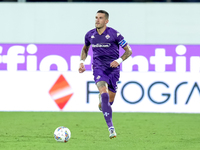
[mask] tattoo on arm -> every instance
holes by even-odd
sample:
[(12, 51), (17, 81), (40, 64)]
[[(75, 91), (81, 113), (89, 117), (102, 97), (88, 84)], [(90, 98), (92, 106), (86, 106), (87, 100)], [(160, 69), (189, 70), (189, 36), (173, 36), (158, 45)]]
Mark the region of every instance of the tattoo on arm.
[(130, 46), (128, 45), (124, 47), (125, 52), (124, 53), (121, 57), (123, 60), (123, 61), (126, 60), (130, 55), (131, 57), (132, 51), (132, 50)]
[(81, 52), (81, 60), (85, 60), (88, 54), (89, 48), (91, 46), (88, 46), (84, 45)]

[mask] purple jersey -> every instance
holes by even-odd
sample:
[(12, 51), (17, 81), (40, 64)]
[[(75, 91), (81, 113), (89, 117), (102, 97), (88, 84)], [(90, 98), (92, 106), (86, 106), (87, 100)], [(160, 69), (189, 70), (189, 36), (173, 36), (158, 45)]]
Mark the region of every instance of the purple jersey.
[(100, 36), (98, 33), (96, 29), (96, 28), (89, 31), (85, 36), (85, 45), (87, 46), (92, 45), (93, 55), (93, 67), (96, 68), (100, 68), (104, 70), (117, 71), (119, 71), (120, 67), (119, 66), (116, 68), (111, 68), (110, 65), (111, 62), (119, 58), (119, 46), (124, 47), (127, 45), (126, 41), (125, 41), (123, 36), (118, 32), (112, 28), (110, 27), (106, 27), (106, 29)]

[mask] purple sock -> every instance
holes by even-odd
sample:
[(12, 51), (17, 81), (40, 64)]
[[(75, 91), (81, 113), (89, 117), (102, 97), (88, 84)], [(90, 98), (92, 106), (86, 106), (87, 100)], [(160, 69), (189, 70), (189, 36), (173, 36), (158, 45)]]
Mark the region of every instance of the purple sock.
[(102, 106), (102, 111), (104, 115), (105, 120), (108, 126), (108, 128), (112, 127), (113, 126), (112, 119), (112, 111), (109, 101), (109, 94), (108, 93), (104, 93), (102, 94), (101, 95), (102, 101), (101, 108)]

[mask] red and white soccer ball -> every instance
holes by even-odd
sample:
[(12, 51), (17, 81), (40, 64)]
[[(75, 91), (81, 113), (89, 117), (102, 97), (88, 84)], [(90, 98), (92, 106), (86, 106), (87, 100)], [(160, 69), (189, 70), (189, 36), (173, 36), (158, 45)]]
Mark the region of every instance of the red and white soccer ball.
[(57, 142), (68, 142), (71, 137), (71, 133), (69, 129), (67, 127), (61, 126), (57, 128), (56, 129), (54, 132), (54, 137)]

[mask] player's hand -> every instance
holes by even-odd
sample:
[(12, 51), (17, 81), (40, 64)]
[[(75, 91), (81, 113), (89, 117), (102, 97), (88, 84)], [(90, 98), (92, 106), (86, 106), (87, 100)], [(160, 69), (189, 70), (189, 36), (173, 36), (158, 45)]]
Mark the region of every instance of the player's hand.
[(82, 73), (86, 70), (84, 64), (82, 63), (80, 63), (79, 69), (79, 73)]
[(116, 61), (114, 61), (110, 63), (110, 67), (115, 68), (119, 66), (118, 62)]

